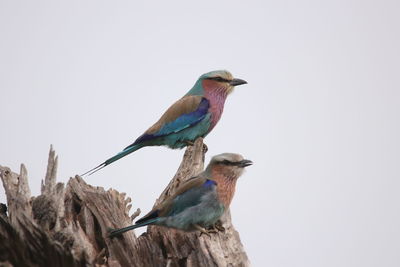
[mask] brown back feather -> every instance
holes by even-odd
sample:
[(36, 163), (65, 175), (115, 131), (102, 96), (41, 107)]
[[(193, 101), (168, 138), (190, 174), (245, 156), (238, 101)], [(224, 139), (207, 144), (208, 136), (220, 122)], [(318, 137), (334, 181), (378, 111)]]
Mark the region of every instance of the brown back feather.
[(146, 131), (145, 134), (153, 134), (160, 130), (162, 126), (169, 122), (173, 121), (183, 114), (187, 114), (192, 112), (196, 110), (201, 102), (202, 96), (196, 96), (185, 96), (177, 101), (171, 106), (170, 106), (157, 122)]

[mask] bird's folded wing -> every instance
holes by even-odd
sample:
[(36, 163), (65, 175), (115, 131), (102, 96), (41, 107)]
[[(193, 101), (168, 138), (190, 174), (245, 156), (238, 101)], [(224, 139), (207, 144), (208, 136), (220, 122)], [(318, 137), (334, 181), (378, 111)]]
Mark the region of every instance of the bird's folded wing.
[(216, 186), (216, 182), (202, 177), (196, 177), (189, 180), (177, 189), (177, 191), (172, 195), (135, 223), (141, 223), (153, 218), (157, 217), (170, 216), (179, 213), (189, 207), (194, 206), (200, 203), (202, 196), (210, 190), (213, 190), (213, 186)]
[(133, 145), (152, 139), (156, 137), (164, 136), (181, 131), (193, 125), (198, 123), (205, 118), (208, 112), (209, 106), (209, 101), (205, 98), (201, 96), (185, 96), (179, 100), (172, 105), (161, 117), (156, 123), (152, 126), (131, 145), (124, 149), (126, 149)]
[(213, 190), (213, 187), (216, 186), (216, 182), (209, 180), (205, 178), (198, 177), (190, 180), (185, 183), (179, 188), (177, 190), (175, 194), (165, 203), (163, 208), (161, 212), (163, 216), (169, 216), (180, 213), (187, 208), (194, 206), (200, 203), (202, 196), (211, 190)]

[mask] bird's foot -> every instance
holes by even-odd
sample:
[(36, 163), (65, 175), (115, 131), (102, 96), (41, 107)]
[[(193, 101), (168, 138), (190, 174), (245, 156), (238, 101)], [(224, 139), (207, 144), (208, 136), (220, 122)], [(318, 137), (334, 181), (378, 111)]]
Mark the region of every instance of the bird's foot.
[(215, 229), (219, 232), (225, 232), (226, 228), (225, 230), (225, 227), (223, 227), (222, 223), (219, 219), (215, 224), (210, 227), (214, 229)]
[(193, 226), (198, 230), (200, 231), (200, 236), (198, 237), (200, 237), (204, 234), (208, 236), (210, 239), (211, 237), (210, 233), (216, 233), (218, 232), (214, 229), (206, 229), (196, 224)]
[[(196, 142), (188, 140), (185, 140), (181, 142), (187, 146), (194, 146), (194, 143)], [(203, 152), (206, 153), (207, 153), (208, 149), (208, 147), (204, 142), (203, 145)]]
[(210, 226), (207, 230), (209, 233), (214, 233), (225, 232), (225, 226), (224, 228), (221, 221), (217, 221), (216, 223)]
[(187, 145), (185, 146), (193, 146), (194, 144), (194, 142), (189, 140), (183, 140), (185, 141), (181, 141), (185, 144)]

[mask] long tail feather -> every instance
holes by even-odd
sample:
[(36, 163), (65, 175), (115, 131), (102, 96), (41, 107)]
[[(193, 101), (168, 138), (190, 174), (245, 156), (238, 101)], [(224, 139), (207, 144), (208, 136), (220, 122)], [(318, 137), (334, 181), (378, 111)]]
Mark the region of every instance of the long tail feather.
[(103, 163), (94, 168), (86, 172), (79, 176), (83, 176), (88, 175), (88, 176), (92, 174), (105, 167), (106, 165), (107, 164)]
[(149, 220), (145, 222), (138, 224), (132, 225), (127, 227), (116, 229), (110, 229), (109, 233), (109, 237), (112, 238), (123, 233), (137, 228), (151, 224), (157, 221), (158, 219), (159, 218), (154, 218), (156, 219)]
[(141, 144), (136, 144), (138, 145), (130, 146), (117, 154), (114, 156), (108, 159), (107, 160), (96, 167), (88, 171), (81, 175), (82, 176), (88, 175), (89, 176), (110, 164), (133, 152), (143, 147), (143, 145)]

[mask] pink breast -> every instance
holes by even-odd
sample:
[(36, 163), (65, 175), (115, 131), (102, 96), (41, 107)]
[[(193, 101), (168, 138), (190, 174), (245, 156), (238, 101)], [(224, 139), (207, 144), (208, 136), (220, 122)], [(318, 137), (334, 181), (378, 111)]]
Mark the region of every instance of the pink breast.
[(204, 80), (203, 83), (204, 92), (204, 96), (210, 101), (210, 106), (209, 110), (211, 113), (211, 126), (209, 130), (210, 131), (213, 129), (221, 117), (224, 108), (224, 104), (227, 96), (226, 90), (227, 89), (222, 86), (216, 82), (207, 80)]
[(217, 192), (219, 201), (225, 206), (225, 208), (229, 207), (230, 204), (233, 198), (235, 192), (236, 180), (235, 178), (226, 176), (223, 174), (223, 170), (218, 166), (217, 166), (213, 168), (212, 173), (213, 181), (214, 179), (217, 183)]

